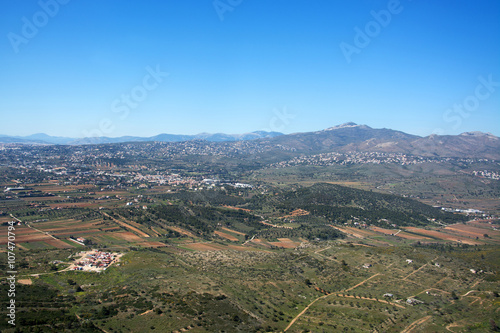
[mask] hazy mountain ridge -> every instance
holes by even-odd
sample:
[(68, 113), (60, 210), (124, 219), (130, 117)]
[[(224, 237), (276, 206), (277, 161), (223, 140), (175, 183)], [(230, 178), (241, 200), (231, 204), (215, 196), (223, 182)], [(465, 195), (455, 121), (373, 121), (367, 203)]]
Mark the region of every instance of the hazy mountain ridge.
[(114, 138), (110, 137), (96, 137), (76, 138), (52, 136), (42, 133), (35, 134), (27, 136), (12, 136), (0, 135), (0, 143), (12, 143), (35, 144), (54, 144), (71, 145), (94, 144), (119, 143), (128, 142), (145, 142), (149, 141), (172, 142), (176, 142), (196, 140), (204, 140), (212, 142), (238, 141), (251, 140), (274, 137), (284, 135), (283, 133), (277, 132), (255, 131), (250, 133), (236, 134), (214, 133), (201, 133), (194, 135), (170, 134), (164, 133), (149, 137), (127, 136), (118, 137)]
[(150, 137), (125, 136), (116, 138), (103, 137), (75, 139), (60, 137), (52, 137), (45, 134), (36, 134), (25, 137), (18, 137), (0, 136), (0, 143), (49, 144), (61, 144), (76, 145), (133, 142), (183, 142), (197, 140), (201, 140), (214, 143), (227, 143), (254, 140), (255, 145), (266, 147), (266, 151), (271, 152), (275, 151), (274, 147), (284, 147), (294, 154), (314, 154), (328, 152), (374, 152), (397, 153), (431, 157), (455, 157), (478, 158), (500, 159), (500, 138), (489, 133), (475, 132), (466, 132), (459, 135), (433, 135), (422, 137), (387, 128), (377, 129), (365, 125), (360, 125), (350, 122), (319, 131), (288, 134), (273, 132), (258, 131), (244, 134), (204, 133), (192, 135), (161, 134)]

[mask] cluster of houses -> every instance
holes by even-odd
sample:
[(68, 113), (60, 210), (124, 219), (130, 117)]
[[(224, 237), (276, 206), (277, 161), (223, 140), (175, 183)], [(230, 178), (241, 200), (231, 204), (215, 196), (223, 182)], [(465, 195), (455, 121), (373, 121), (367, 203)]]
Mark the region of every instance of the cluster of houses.
[(119, 255), (115, 253), (106, 252), (100, 251), (89, 252), (84, 254), (80, 260), (73, 265), (73, 270), (88, 270), (99, 271), (104, 270), (110, 265), (117, 259)]

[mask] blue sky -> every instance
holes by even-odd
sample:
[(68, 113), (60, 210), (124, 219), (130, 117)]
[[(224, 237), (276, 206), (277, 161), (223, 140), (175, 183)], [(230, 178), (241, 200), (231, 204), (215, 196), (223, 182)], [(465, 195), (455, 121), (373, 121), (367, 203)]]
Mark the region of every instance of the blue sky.
[(451, 134), (477, 130), (500, 135), (500, 1), (444, 1), (403, 0), (399, 1), (265, 0), (221, 0), (111, 1), (43, 0), (39, 1), (10, 1), (3, 5), (0, 15), (0, 51), (1, 65), (0, 134), (25, 135), (42, 132), (52, 135), (76, 137), (100, 135), (115, 137), (125, 135), (152, 136), (160, 133), (193, 134), (203, 132), (243, 133), (258, 130), (277, 130), (285, 133), (315, 131), (350, 121), (378, 128), (386, 127), (424, 136), (432, 133)]

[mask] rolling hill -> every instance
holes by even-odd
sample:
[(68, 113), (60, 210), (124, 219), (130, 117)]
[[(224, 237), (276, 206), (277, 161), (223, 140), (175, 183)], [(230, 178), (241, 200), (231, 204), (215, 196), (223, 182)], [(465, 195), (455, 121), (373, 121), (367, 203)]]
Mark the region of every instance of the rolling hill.
[(358, 125), (354, 123), (347, 123), (316, 132), (298, 133), (262, 140), (268, 144), (279, 145), (292, 149), (300, 153), (313, 154), (327, 152), (374, 152), (399, 153), (434, 157), (460, 157), (479, 158), (500, 159), (500, 138), (488, 133), (476, 132), (469, 132), (458, 135), (433, 135), (421, 137), (390, 129), (375, 129), (365, 125)]

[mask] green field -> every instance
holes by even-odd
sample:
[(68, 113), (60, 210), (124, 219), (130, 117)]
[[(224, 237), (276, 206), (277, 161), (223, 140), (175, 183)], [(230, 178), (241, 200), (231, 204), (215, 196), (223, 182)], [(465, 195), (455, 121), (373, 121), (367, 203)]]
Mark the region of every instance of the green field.
[[(14, 216), (25, 224), (17, 229), (18, 237), (32, 236), (34, 241), (18, 243), (25, 249), (16, 249), (17, 279), (23, 281), (16, 286), (16, 321), (21, 332), (376, 332), (487, 332), (500, 324), (500, 263), (498, 219), (449, 213), (425, 203), (426, 198), (448, 200), (451, 194), (461, 200), (476, 195), (459, 185), (448, 184), (453, 176), (442, 170), (406, 168), (395, 166), (372, 169), (355, 166), (342, 169), (335, 167), (299, 167), (248, 172), (245, 177), (257, 176), (263, 180), (252, 188), (238, 188), (228, 185), (199, 189), (164, 187), (119, 189), (102, 191), (111, 197), (115, 192), (128, 198), (101, 200), (97, 206), (84, 206), (102, 195), (67, 186), (71, 202), (82, 206), (56, 208), (37, 203), (31, 205), (21, 200), (4, 200), (2, 206), (3, 240), (7, 237), (7, 224)], [(81, 251), (90, 249), (125, 252), (120, 262), (99, 273), (68, 270)], [(6, 256), (0, 256), (0, 301), (8, 303), (6, 275), (8, 268)], [(70, 249), (56, 249), (40, 239), (47, 239), (46, 233), (70, 245)], [(483, 187), (482, 200), (495, 200), (496, 187), (492, 184)], [(391, 194), (405, 189), (418, 195), (420, 199)], [(70, 241), (69, 236), (86, 238), (86, 247)], [(16, 332), (2, 320), (0, 327), (1, 332)], [(429, 177), (411, 178), (417, 172), (421, 175), (429, 171)], [(5, 318), (7, 308), (3, 306), (0, 313)], [(56, 185), (59, 192), (64, 191), (64, 185)], [(464, 175), (459, 184), (468, 181)]]
[[(457, 246), (440, 248), (403, 246), (393, 247), (356, 246), (340, 240), (318, 243), (309, 243), (296, 249), (252, 252), (231, 250), (207, 251), (188, 251), (173, 247), (128, 252), (119, 263), (100, 274), (68, 271), (32, 277), (33, 286), (19, 286), (18, 323), (47, 332), (72, 327), (77, 331), (97, 332), (101, 330), (117, 332), (168, 332), (186, 329), (195, 332), (281, 332), (293, 322), (286, 332), (334, 332), (338, 331), (371, 332), (400, 332), (414, 324), (419, 332), (483, 332), (491, 326), (491, 321), (499, 322), (500, 293), (499, 274), (500, 253), (493, 247), (485, 246), (479, 247)], [(68, 261), (67, 254), (74, 250), (44, 250), (31, 253), (28, 261), (35, 262), (53, 256)], [(411, 296), (425, 303), (410, 306), (405, 302)], [(24, 268), (19, 275), (27, 274), (35, 268)], [(15, 332), (4, 324), (2, 332)], [(50, 319), (62, 310), (65, 316)], [(470, 268), (483, 272), (471, 273)], [(384, 297), (388, 292), (392, 297)], [(35, 312), (39, 321), (35, 322)]]

